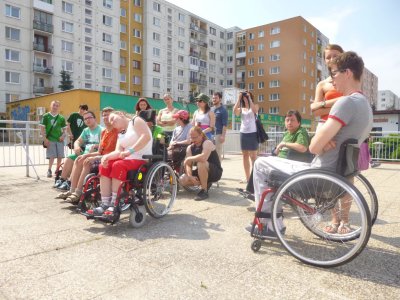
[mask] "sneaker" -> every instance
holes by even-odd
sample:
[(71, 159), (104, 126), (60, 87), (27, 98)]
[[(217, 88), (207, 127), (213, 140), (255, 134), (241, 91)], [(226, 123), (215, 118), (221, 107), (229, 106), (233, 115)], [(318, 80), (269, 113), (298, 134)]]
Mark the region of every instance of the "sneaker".
[(208, 192), (203, 189), (202, 188), (194, 199), (196, 201), (200, 201), (208, 198), (209, 197)]
[(104, 215), (113, 215), (114, 211), (114, 206), (112, 206), (108, 207), (108, 208), (104, 213)]
[(70, 189), (70, 182), (67, 180), (65, 180), (58, 188), (58, 189), (67, 191), (68, 190)]
[(72, 193), (69, 191), (61, 193), (56, 196), (56, 199), (64, 199), (64, 200), (68, 198)]
[(47, 174), (47, 178), (51, 178), (52, 176), (52, 171), (49, 169), (48, 168)]
[(99, 216), (103, 215), (106, 210), (109, 209), (109, 205), (103, 204), (102, 203), (99, 207), (89, 210), (86, 212), (90, 215)]
[(66, 180), (62, 179), (58, 179), (53, 186), (53, 188), (59, 188), (59, 186)]
[(75, 193), (73, 193), (65, 199), (68, 202), (73, 204), (77, 204), (78, 203), (80, 199), (80, 195), (78, 195), (78, 194), (74, 192)]

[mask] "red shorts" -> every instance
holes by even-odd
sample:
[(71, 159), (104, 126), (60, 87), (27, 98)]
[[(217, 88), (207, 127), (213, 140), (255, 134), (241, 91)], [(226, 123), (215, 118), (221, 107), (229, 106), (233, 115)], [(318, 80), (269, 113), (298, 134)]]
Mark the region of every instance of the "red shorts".
[(101, 165), (99, 167), (99, 173), (101, 176), (105, 176), (110, 178), (114, 178), (122, 181), (126, 180), (127, 176), (127, 172), (130, 170), (138, 170), (142, 165), (146, 163), (146, 161), (142, 160), (132, 160), (134, 159), (126, 160), (118, 159), (116, 160), (110, 160), (108, 163), (108, 167), (106, 168)]

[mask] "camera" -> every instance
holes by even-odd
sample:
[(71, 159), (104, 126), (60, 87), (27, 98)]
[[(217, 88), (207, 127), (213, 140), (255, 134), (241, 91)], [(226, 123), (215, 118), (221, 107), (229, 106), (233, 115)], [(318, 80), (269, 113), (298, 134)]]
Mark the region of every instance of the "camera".
[(242, 97), (247, 97), (247, 92), (242, 92)]

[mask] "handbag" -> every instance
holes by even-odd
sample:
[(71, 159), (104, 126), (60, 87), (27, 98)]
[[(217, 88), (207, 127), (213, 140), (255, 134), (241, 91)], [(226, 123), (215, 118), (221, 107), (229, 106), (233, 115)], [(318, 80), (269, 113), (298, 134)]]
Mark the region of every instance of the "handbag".
[[(49, 131), (46, 135), (46, 138), (48, 138), (48, 137), (57, 121), (59, 114), (58, 114), (55, 119)], [(45, 148), (46, 150), (47, 146), (45, 144), (44, 140), (42, 143), (43, 148)]]
[(369, 168), (370, 156), (368, 144), (368, 142), (363, 142), (360, 146), (360, 148), (358, 160), (358, 170), (361, 171), (367, 170)]
[(257, 139), (259, 144), (266, 142), (269, 138), (267, 133), (266, 133), (262, 124), (257, 115), (255, 115), (255, 121), (257, 132)]

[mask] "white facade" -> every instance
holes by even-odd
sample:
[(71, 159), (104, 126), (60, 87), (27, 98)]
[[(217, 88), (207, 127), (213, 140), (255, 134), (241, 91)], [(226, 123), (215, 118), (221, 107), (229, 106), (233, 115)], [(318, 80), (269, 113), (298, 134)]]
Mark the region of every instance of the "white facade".
[(234, 78), (234, 70), (227, 76), (227, 66), (234, 68), (234, 60), (227, 62), (227, 56), (234, 56), (234, 45), (227, 50), (227, 43), (234, 43), (234, 34), (229, 42), (227, 38), (227, 32), (232, 32), (223, 28), (174, 5), (162, 0), (144, 2), (144, 30), (143, 35), (145, 48), (143, 52), (143, 96), (157, 98), (161, 97), (164, 93), (169, 92), (176, 101), (186, 101), (199, 93), (210, 95), (214, 92), (222, 90), (227, 84), (228, 78)]
[(390, 90), (380, 90), (382, 91), (378, 91), (378, 97), (376, 106), (376, 110), (380, 111), (389, 110), (400, 110), (399, 97)]
[(374, 112), (373, 119), (373, 130), (371, 131), (400, 131), (400, 111), (398, 110), (394, 110), (392, 111), (378, 112)]
[(58, 91), (61, 77), (60, 73), (63, 69), (69, 72), (75, 88), (84, 88), (103, 91), (114, 92), (119, 92), (119, 61), (120, 1), (114, 0), (92, 1), (71, 0), (65, 1), (40, 0), (28, 1), (6, 1), (0, 3), (0, 112), (4, 112), (6, 102), (33, 97)]

